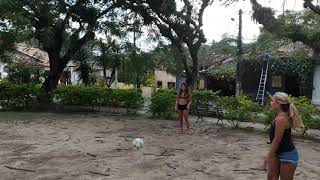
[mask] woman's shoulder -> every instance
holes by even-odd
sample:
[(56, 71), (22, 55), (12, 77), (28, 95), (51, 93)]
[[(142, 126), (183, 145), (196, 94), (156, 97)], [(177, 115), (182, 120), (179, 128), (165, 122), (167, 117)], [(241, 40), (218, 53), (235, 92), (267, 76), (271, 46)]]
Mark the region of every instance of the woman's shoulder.
[(289, 116), (287, 115), (278, 115), (275, 122), (277, 126), (282, 126), (287, 128), (288, 126), (289, 124), (290, 126), (289, 120)]

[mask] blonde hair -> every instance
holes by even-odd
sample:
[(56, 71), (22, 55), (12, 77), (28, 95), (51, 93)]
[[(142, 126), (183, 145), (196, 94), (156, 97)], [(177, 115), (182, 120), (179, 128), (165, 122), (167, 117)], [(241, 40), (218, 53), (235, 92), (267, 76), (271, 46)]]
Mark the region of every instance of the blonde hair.
[(282, 109), (283, 110), (288, 112), (289, 116), (289, 121), (291, 125), (292, 128), (303, 128), (304, 126), (303, 122), (301, 118), (297, 109), (293, 103), (291, 103), (289, 98), (288, 94), (282, 92), (278, 92), (273, 95), (273, 96), (280, 105)]

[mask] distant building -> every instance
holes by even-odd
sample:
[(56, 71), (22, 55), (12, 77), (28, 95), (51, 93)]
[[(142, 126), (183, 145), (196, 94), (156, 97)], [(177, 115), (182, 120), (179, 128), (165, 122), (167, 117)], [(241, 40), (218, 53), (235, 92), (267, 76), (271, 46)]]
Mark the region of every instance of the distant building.
[[(45, 72), (50, 70), (50, 66), (49, 59), (47, 52), (44, 51), (38, 48), (35, 48), (23, 43), (19, 43), (17, 44), (16, 45), (16, 49), (13, 60), (15, 62), (26, 66), (27, 67), (31, 67), (39, 69), (41, 72)], [(61, 77), (59, 83), (68, 84), (81, 84), (81, 80), (79, 78), (79, 74), (76, 70), (79, 66), (80, 65), (76, 62), (70, 61), (67, 65), (64, 71), (62, 72)], [(8, 74), (8, 69), (6, 68), (7, 64), (1, 63), (0, 64), (0, 80), (5, 78)], [(97, 68), (95, 71), (95, 75), (103, 77), (103, 73), (101, 69)], [(112, 71), (107, 70), (107, 76), (110, 76), (111, 72)], [(116, 78), (115, 83), (117, 83), (117, 79)]]
[(8, 73), (8, 68), (7, 70), (6, 64), (0, 62), (0, 80), (1, 80), (7, 77)]
[(176, 77), (174, 75), (170, 74), (165, 71), (161, 70), (155, 70), (154, 72), (156, 83), (156, 88), (172, 88), (172, 89), (176, 88)]

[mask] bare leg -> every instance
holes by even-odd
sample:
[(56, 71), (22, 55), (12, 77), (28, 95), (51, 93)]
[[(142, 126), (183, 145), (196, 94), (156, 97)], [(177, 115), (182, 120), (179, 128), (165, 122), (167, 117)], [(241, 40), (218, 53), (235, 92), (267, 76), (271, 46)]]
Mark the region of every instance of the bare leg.
[(280, 179), (283, 180), (293, 180), (294, 174), (297, 166), (298, 165), (289, 163), (287, 164), (280, 164)]
[(277, 180), (279, 179), (280, 167), (280, 163), (278, 159), (279, 158), (273, 157), (272, 159), (268, 159), (267, 162), (267, 180)]
[(179, 120), (181, 133), (183, 133), (183, 111), (179, 110), (178, 109), (179, 116)]
[(190, 129), (190, 125), (188, 119), (188, 110), (184, 110), (183, 112), (183, 116), (187, 127), (188, 132)]

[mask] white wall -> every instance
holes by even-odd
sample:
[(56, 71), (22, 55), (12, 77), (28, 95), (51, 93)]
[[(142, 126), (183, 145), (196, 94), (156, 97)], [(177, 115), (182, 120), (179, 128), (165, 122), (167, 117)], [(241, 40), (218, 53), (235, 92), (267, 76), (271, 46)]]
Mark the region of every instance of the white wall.
[(162, 88), (167, 88), (168, 86), (168, 82), (176, 83), (176, 77), (170, 74), (165, 71), (156, 70), (154, 71), (155, 77), (155, 78), (157, 82), (160, 81), (162, 82)]
[(314, 77), (313, 81), (314, 89), (312, 95), (312, 103), (315, 105), (320, 106), (320, 65), (316, 66), (316, 67), (314, 71)]
[(7, 64), (0, 63), (0, 80), (1, 80), (7, 77), (8, 73), (7, 75), (7, 72), (4, 72), (4, 68), (6, 65)]

